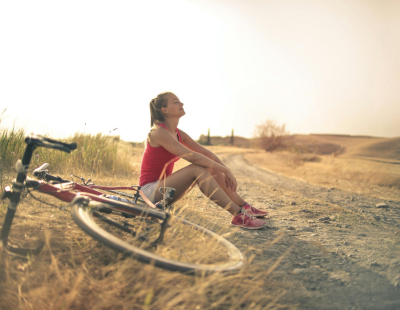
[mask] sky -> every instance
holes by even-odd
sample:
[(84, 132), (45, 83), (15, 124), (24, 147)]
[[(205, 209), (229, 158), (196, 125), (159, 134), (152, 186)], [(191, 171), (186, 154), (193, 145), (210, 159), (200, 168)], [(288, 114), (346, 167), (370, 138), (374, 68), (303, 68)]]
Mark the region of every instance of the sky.
[(69, 1), (39, 1), (0, 1), (0, 113), (6, 109), (2, 116), (0, 128), (24, 127), (26, 131), (49, 135), (54, 138), (68, 137), (76, 132), (114, 134), (127, 141), (143, 141), (150, 128), (149, 101), (163, 91), (173, 91), (184, 104), (186, 115), (180, 119), (179, 127), (196, 140), (210, 128), (211, 135), (228, 136), (234, 128), (235, 135), (251, 138), (256, 125), (268, 119), (284, 124), (291, 134), (322, 133), (400, 137), (400, 1), (352, 0), (227, 0)]

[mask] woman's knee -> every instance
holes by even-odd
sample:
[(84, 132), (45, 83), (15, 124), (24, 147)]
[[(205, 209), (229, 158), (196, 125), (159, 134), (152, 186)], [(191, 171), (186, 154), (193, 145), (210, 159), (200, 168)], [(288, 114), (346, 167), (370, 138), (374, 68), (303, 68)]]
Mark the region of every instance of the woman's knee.
[(210, 169), (207, 169), (208, 171), (218, 183), (218, 181), (223, 181), (225, 180), (225, 176), (222, 172)]
[(207, 169), (204, 167), (193, 164), (192, 164), (187, 167), (192, 171), (194, 177), (196, 178), (202, 175), (207, 174), (209, 173)]

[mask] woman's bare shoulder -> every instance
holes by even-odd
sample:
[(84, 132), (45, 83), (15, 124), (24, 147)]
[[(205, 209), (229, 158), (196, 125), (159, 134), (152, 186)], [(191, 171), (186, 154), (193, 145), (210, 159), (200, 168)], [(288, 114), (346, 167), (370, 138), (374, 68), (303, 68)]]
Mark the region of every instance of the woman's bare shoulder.
[(159, 131), (160, 133), (160, 126), (153, 126), (150, 130), (148, 134), (147, 139), (148, 143), (153, 147), (158, 147), (160, 146), (157, 142), (160, 136)]
[(159, 142), (159, 141), (174, 140), (171, 134), (164, 128), (160, 126), (158, 126), (151, 129), (148, 135), (148, 140), (151, 146), (156, 147), (161, 146), (161, 144)]
[(152, 128), (151, 129), (149, 135), (151, 135), (153, 137), (162, 137), (169, 134), (169, 132), (164, 128), (160, 126), (156, 126)]

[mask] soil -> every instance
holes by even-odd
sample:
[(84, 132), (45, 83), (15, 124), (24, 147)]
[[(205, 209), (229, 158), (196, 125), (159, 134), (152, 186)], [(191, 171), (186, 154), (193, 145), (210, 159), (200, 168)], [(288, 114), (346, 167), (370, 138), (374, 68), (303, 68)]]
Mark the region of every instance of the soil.
[[(276, 262), (280, 262), (268, 278), (272, 281), (282, 284), (287, 292), (279, 299), (280, 304), (293, 304), (299, 309), (400, 309), (400, 201), (387, 201), (347, 191), (317, 186), (266, 171), (248, 162), (242, 154), (220, 154), (221, 158), (233, 172), (237, 178), (239, 186), (238, 191), (241, 196), (255, 207), (269, 211), (268, 228), (252, 231), (232, 227), (228, 229), (232, 234), (229, 239), (245, 253), (254, 253), (253, 263), (265, 263), (270, 268)], [(231, 218), (228, 213), (214, 206), (205, 213), (209, 220), (218, 226), (228, 226)], [(206, 203), (207, 199), (198, 194), (199, 203)], [(282, 234), (282, 238), (271, 246), (271, 242)]]

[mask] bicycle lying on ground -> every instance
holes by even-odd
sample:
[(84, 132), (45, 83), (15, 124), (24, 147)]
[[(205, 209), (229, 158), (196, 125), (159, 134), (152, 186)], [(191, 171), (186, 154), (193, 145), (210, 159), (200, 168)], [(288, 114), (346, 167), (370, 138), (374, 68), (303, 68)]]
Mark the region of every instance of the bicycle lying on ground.
[[(13, 247), (8, 241), (12, 224), (22, 193), (26, 191), (31, 194), (33, 190), (50, 195), (69, 203), (73, 219), (81, 229), (93, 238), (105, 245), (125, 255), (130, 256), (142, 262), (151, 264), (164, 269), (189, 273), (200, 271), (209, 272), (237, 270), (243, 266), (243, 256), (237, 248), (223, 237), (203, 227), (170, 212), (171, 207), (169, 203), (173, 197), (175, 190), (170, 188), (161, 188), (161, 193), (165, 195), (162, 203), (154, 206), (141, 191), (139, 186), (123, 187), (107, 187), (95, 185), (81, 178), (83, 185), (48, 174), (47, 165), (42, 165), (32, 173), (40, 180), (35, 180), (27, 177), (28, 168), (34, 151), (37, 147), (43, 147), (60, 150), (69, 153), (76, 148), (76, 143), (68, 144), (33, 134), (24, 139), (27, 144), (22, 161), (18, 160), (16, 164), (17, 176), (11, 187), (7, 185), (1, 199), (10, 199), (0, 237), (0, 246), (10, 253), (22, 256), (35, 255), (41, 251), (43, 244), (34, 249), (29, 249)], [(120, 191), (127, 190), (134, 191), (133, 196)], [(109, 195), (100, 190), (109, 191), (115, 195)]]

